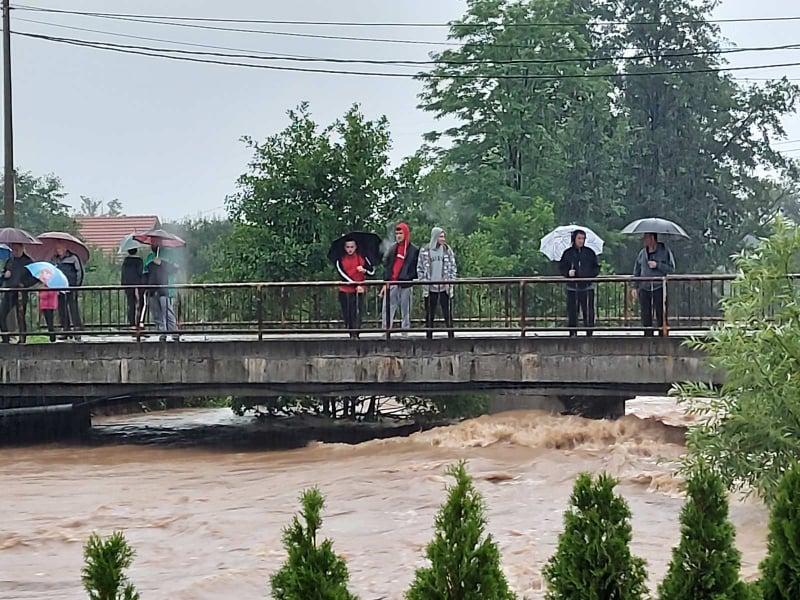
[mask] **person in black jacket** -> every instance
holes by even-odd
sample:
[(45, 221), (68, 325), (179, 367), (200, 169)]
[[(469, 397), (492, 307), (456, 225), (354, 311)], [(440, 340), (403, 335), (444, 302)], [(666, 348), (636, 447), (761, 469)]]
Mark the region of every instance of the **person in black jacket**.
[[(144, 261), (138, 255), (138, 249), (134, 248), (129, 251), (121, 266), (121, 286), (139, 286), (144, 284)], [(127, 319), (129, 327), (136, 327), (140, 315), (144, 305), (144, 297), (143, 290), (138, 288), (132, 287), (125, 289), (127, 303)]]
[[(585, 279), (597, 277), (600, 271), (600, 267), (596, 253), (590, 248), (585, 246), (586, 234), (583, 230), (577, 229), (572, 233), (572, 244), (562, 255), (559, 265), (559, 270), (562, 276), (572, 279)], [(582, 313), (584, 325), (587, 329), (587, 335), (591, 337), (595, 322), (595, 304), (594, 283), (590, 281), (573, 281), (567, 284), (567, 313), (569, 332), (570, 336), (577, 336), (578, 310)]]
[[(410, 229), (406, 223), (399, 223), (395, 230), (396, 243), (391, 248), (386, 256), (384, 264), (384, 279), (389, 283), (381, 290), (380, 294), (383, 298), (382, 318), (385, 329), (390, 329), (393, 325), (394, 319), (398, 306), (402, 312), (402, 329), (411, 329), (412, 286), (408, 282), (416, 280), (419, 253), (419, 249), (410, 242)], [(387, 319), (387, 300), (390, 304), (389, 314)]]
[[(37, 282), (26, 267), (34, 262), (25, 251), (24, 244), (11, 244), (12, 256), (7, 260), (2, 273), (3, 288), (14, 289), (33, 287)], [(27, 291), (9, 291), (3, 290), (0, 302), (0, 329), (3, 333), (2, 338), (2, 343), (10, 343), (7, 320), (12, 309), (16, 309), (17, 325), (19, 332), (19, 343), (26, 343), (26, 313), (28, 297)]]
[[(70, 291), (59, 294), (58, 312), (63, 331), (66, 333), (74, 329), (79, 331), (83, 328), (79, 305), (77, 288), (83, 285), (84, 277), (84, 267), (79, 257), (68, 250), (62, 245), (56, 245), (55, 254), (52, 261), (55, 266), (64, 273), (69, 283)], [(80, 341), (80, 335), (76, 335), (75, 339)]]

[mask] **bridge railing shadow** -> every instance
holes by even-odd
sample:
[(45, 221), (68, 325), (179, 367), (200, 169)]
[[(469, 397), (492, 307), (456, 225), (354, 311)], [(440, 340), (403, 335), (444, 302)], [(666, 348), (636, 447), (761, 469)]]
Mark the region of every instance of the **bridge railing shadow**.
[[(253, 283), (175, 285), (166, 289), (173, 300), (181, 334), (244, 336), (262, 338), (275, 335), (356, 333), (344, 328), (339, 297), (341, 282), (257, 282)], [(446, 333), (525, 334), (533, 333), (566, 334), (566, 281), (559, 277), (465, 279), (445, 283), (449, 286), (452, 321), (449, 327), (443, 322), (441, 307), (437, 312), (433, 330)], [(82, 324), (68, 332), (55, 310), (53, 331), (48, 331), (46, 315), (41, 309), (39, 289), (12, 290), (0, 288), (0, 308), (8, 304), (7, 333), (20, 339), (27, 333), (28, 341), (45, 342), (52, 336), (81, 335), (100, 340), (106, 337), (142, 339), (155, 333), (148, 299), (159, 289), (154, 287), (132, 288), (109, 286), (76, 289)], [(735, 291), (733, 275), (683, 275), (661, 279), (642, 279), (614, 276), (572, 282), (592, 288), (596, 315), (594, 330), (601, 332), (642, 332), (639, 303), (630, 293), (637, 283), (656, 283), (664, 287), (667, 322), (663, 330), (704, 330), (722, 320), (721, 301)], [(381, 293), (384, 282), (366, 282), (358, 309), (361, 325), (360, 333), (396, 334), (400, 325), (400, 310), (390, 331), (383, 326), (387, 308)], [(426, 332), (426, 288), (436, 282), (411, 282), (411, 323), (413, 331)], [(129, 321), (128, 298), (137, 297), (135, 325)]]

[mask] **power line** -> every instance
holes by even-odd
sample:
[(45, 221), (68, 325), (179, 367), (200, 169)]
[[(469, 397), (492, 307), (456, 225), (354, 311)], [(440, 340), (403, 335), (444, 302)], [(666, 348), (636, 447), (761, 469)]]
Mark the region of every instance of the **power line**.
[(217, 60), (175, 54), (183, 51), (173, 49), (119, 44), (70, 38), (63, 38), (26, 32), (14, 31), (13, 34), (34, 39), (102, 50), (180, 61), (282, 71), (399, 78), (491, 80), (555, 80), (585, 78), (620, 78), (650, 76), (668, 76), (791, 67), (800, 66), (800, 62), (732, 67), (708, 68), (681, 70), (651, 71), (627, 73), (593, 73), (542, 75), (512, 75), (508, 74), (486, 75), (474, 75), (423, 73), (411, 74), (407, 73), (364, 71), (348, 71), (331, 69), (296, 67)]
[(668, 22), (643, 20), (637, 21), (625, 21), (599, 20), (592, 23), (563, 21), (559, 22), (513, 23), (505, 23), (498, 21), (482, 23), (463, 23), (451, 22), (443, 23), (421, 22), (366, 22), (293, 20), (233, 18), (199, 17), (126, 13), (115, 13), (88, 11), (79, 11), (15, 4), (12, 8), (19, 10), (103, 18), (146, 19), (177, 21), (255, 24), (297, 25), (304, 26), (379, 27), (449, 28), (454, 27), (474, 28), (479, 27), (491, 28), (500, 26), (505, 27), (583, 27), (595, 25), (610, 25), (635, 26), (658, 25), (666, 26), (675, 25), (688, 25), (800, 21), (800, 16), (760, 17), (716, 19), (685, 19)]
[[(796, 43), (773, 46), (763, 46), (657, 54), (647, 53), (628, 55), (582, 56), (552, 59), (495, 59), (458, 61), (440, 60), (375, 59), (319, 57), (271, 52), (183, 42), (170, 39), (123, 34), (101, 30), (63, 25), (49, 22), (22, 18), (17, 18), (16, 21), (31, 23), (91, 33), (172, 44), (230, 51), (236, 54), (226, 54), (211, 52), (190, 52), (194, 54), (233, 58), (250, 58), (264, 60), (281, 60), (301, 62), (324, 62), (344, 64), (363, 64), (409, 66), (442, 65), (458, 66), (467, 65), (496, 64), (508, 65), (519, 64), (561, 64), (579, 62), (592, 62), (632, 61), (650, 59), (680, 58), (751, 52), (794, 50), (800, 49), (800, 43)], [(254, 56), (255, 53), (264, 56)]]

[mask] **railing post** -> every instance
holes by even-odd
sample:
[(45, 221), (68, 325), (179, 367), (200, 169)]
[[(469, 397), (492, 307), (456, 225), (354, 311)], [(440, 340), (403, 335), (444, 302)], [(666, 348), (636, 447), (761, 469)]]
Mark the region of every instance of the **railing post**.
[(669, 336), (668, 311), (668, 294), (667, 277), (664, 277), (662, 283), (662, 309), (663, 313), (662, 328), (662, 336)]
[(256, 310), (257, 310), (258, 332), (258, 340), (259, 342), (263, 341), (263, 286), (259, 285), (257, 287)]
[(520, 282), (520, 321), (521, 337), (526, 337), (526, 323), (527, 301), (527, 290), (526, 281), (524, 280)]
[(385, 329), (386, 340), (389, 341), (391, 338), (391, 290), (388, 284), (384, 287), (384, 297), (385, 309), (383, 317)]

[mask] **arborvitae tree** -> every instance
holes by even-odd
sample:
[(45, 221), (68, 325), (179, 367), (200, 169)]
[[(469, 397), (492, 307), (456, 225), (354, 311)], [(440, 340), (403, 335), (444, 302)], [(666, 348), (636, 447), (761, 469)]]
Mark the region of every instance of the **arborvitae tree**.
[(334, 553), (331, 540), (325, 539), (321, 544), (317, 545), (317, 534), (322, 524), (321, 513), (324, 506), (324, 498), (317, 488), (304, 491), (301, 496), (303, 525), (298, 517), (294, 517), (291, 525), (284, 530), (283, 543), (288, 555), (285, 564), (271, 579), (271, 589), (274, 600), (356, 600), (355, 596), (348, 591), (347, 586), (349, 575), (345, 561)]
[(116, 532), (104, 540), (95, 534), (91, 535), (84, 548), (85, 563), (82, 572), (82, 581), (90, 600), (140, 600), (134, 586), (128, 581), (125, 571), (132, 563), (135, 553), (133, 549), (129, 546), (122, 532)]
[(687, 499), (681, 514), (681, 541), (673, 550), (672, 559), (667, 575), (659, 588), (659, 600), (745, 600), (751, 597), (746, 585), (742, 582), (739, 575), (741, 554), (735, 547), (735, 530), (728, 517), (727, 493), (721, 479), (703, 464), (699, 464), (687, 483)]
[(491, 536), (483, 534), (486, 522), (484, 501), (473, 485), (463, 463), (448, 468), (448, 474), (455, 479), (455, 484), (448, 489), (448, 499), (435, 517), (435, 536), (426, 549), (426, 556), (432, 565), (416, 570), (415, 579), (406, 594), (407, 600), (510, 600), (517, 598), (510, 590), (500, 566), (500, 553)]
[(565, 530), (560, 536), (557, 550), (543, 570), (548, 589), (546, 600), (639, 600), (647, 596), (645, 561), (632, 555), (630, 551), (631, 529), (629, 522), (631, 515), (628, 504), (613, 491), (617, 481), (605, 474), (600, 474), (595, 483), (589, 474), (581, 474), (576, 481), (571, 498), (571, 506), (565, 515)]
[(768, 555), (761, 565), (762, 579), (761, 584), (764, 600), (797, 600), (800, 596), (800, 466), (796, 463), (785, 474), (779, 486), (772, 506), (768, 540)]

